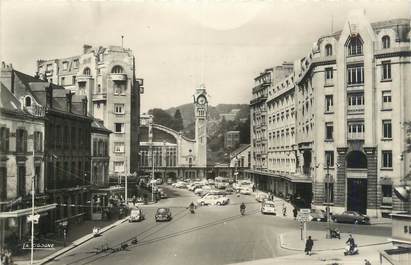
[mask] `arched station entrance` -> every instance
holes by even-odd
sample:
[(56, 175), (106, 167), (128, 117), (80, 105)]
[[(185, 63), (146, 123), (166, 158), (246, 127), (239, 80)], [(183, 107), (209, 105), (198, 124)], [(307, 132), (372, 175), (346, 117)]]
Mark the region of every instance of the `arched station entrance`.
[(346, 155), (347, 171), (346, 175), (347, 179), (347, 211), (355, 211), (361, 213), (366, 214), (367, 208), (367, 188), (368, 184), (367, 179), (367, 158), (365, 154), (361, 151), (351, 151)]

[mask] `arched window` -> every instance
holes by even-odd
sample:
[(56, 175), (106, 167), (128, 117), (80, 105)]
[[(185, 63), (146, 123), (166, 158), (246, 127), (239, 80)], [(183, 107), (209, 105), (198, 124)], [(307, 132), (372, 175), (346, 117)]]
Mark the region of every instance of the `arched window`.
[(117, 65), (113, 67), (111, 73), (117, 73), (115, 74), (123, 73), (123, 68), (121, 66)]
[(386, 35), (382, 37), (382, 48), (385, 49), (390, 48), (390, 37)]
[(88, 68), (86, 68), (83, 70), (83, 74), (86, 76), (90, 76), (91, 75), (91, 71), (90, 68), (86, 67)]
[(333, 52), (332, 50), (332, 46), (331, 44), (327, 44), (325, 47), (325, 50), (326, 56), (332, 56)]
[(25, 97), (25, 107), (31, 107), (32, 101), (30, 96), (26, 96), (28, 97)]
[(351, 39), (349, 44), (348, 47), (348, 51), (349, 55), (362, 55), (363, 51), (362, 50), (362, 42), (360, 38), (359, 37), (355, 37)]

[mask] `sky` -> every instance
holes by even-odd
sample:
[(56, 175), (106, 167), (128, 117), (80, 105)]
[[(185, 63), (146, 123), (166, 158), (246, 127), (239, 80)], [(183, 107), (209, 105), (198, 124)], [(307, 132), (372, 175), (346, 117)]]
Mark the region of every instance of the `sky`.
[(396, 18), (410, 18), (410, 2), (406, 0), (294, 0), (206, 0), (98, 1), (54, 1), (50, 0), (24, 1), (0, 0), (0, 60), (13, 64), (14, 69), (34, 75), (36, 59), (62, 58), (81, 54), (84, 43), (98, 46), (121, 45), (121, 36), (124, 35), (124, 47), (131, 48), (136, 56), (136, 76), (144, 79), (145, 93), (141, 96), (142, 112), (152, 108), (168, 108), (191, 102), (196, 87), (204, 83), (210, 98), (210, 104), (215, 105), (223, 103), (249, 103), (254, 79), (259, 73), (284, 61), (295, 61), (309, 53), (313, 44), (320, 36), (342, 29), (350, 10), (361, 8), (365, 9), (367, 18), (372, 22)]

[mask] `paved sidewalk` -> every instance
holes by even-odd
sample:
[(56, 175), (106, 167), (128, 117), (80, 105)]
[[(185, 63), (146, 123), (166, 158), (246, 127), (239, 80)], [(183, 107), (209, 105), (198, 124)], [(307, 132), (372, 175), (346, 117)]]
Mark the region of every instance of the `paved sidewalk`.
[[(346, 247), (345, 243), (349, 237), (349, 233), (341, 233), (341, 239), (326, 239), (326, 231), (308, 231), (306, 236), (311, 236), (314, 242), (313, 250), (314, 252), (319, 251), (342, 250)], [(280, 234), (280, 246), (285, 249), (299, 251), (303, 251), (305, 247), (305, 243), (304, 240), (301, 240), (301, 231), (294, 231), (292, 232)], [(352, 234), (356, 244), (360, 247), (372, 246), (377, 245), (387, 244), (388, 242), (386, 237), (355, 234)]]
[[(41, 259), (35, 260), (33, 264), (44, 264), (53, 259), (58, 257), (59, 256), (92, 239), (95, 238), (91, 232), (92, 231), (91, 229), (89, 233), (76, 240), (66, 247), (59, 250), (58, 250), (50, 255), (45, 257)], [(103, 233), (107, 231), (128, 220), (128, 216), (115, 222), (100, 229), (100, 233)], [(21, 265), (23, 265), (30, 264), (30, 260), (25, 260), (23, 261), (14, 261), (14, 264)]]
[(274, 265), (272, 264), (281, 265), (350, 265), (360, 265), (364, 264), (364, 259), (366, 259), (374, 265), (379, 264), (379, 250), (386, 249), (392, 247), (391, 243), (387, 243), (387, 244), (375, 246), (363, 247), (359, 247), (359, 255), (349, 256), (344, 256), (343, 251), (339, 250), (319, 252), (314, 251), (312, 255), (308, 256), (303, 253), (301, 253), (273, 258), (256, 260), (242, 263), (238, 263), (235, 265)]

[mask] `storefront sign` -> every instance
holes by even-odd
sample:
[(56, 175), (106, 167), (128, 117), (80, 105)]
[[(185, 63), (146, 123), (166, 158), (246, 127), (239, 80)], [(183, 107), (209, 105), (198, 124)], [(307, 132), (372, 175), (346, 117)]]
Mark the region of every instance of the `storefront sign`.
[[(55, 243), (34, 243), (33, 246), (34, 249), (53, 250), (55, 249), (54, 244)], [(23, 245), (22, 249), (31, 249), (31, 242), (25, 242)]]

